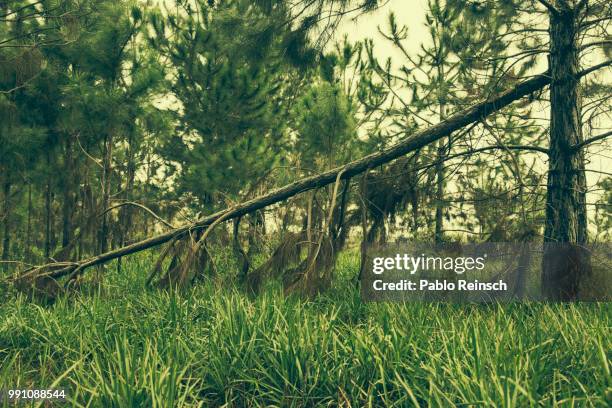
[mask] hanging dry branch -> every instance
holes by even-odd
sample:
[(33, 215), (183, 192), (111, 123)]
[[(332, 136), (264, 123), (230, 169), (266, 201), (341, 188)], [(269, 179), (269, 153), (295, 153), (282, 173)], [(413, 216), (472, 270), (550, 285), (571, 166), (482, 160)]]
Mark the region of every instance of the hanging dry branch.
[[(287, 292), (298, 292), (307, 296), (317, 294), (328, 286), (331, 280), (331, 273), (335, 259), (335, 254), (334, 241), (331, 236), (332, 221), (338, 193), (339, 186), (344, 172), (340, 171), (337, 175), (333, 188), (327, 218), (324, 220), (324, 224), (319, 237), (315, 245), (310, 247), (310, 251), (304, 264), (305, 270), (301, 271), (297, 280), (285, 288)], [(322, 248), (324, 243), (327, 248)]]

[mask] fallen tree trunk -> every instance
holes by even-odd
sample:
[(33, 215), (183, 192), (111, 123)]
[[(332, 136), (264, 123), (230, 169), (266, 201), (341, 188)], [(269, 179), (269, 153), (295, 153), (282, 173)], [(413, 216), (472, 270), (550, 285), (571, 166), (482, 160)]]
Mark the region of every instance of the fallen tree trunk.
[[(44, 275), (57, 278), (70, 274), (75, 275), (90, 267), (102, 264), (117, 258), (142, 251), (182, 237), (195, 229), (207, 228), (222, 217), (225, 222), (285, 200), (300, 193), (334, 183), (340, 173), (340, 179), (348, 179), (369, 169), (389, 162), (432, 143), (507, 106), (516, 100), (542, 89), (551, 82), (548, 73), (544, 73), (519, 83), (513, 88), (486, 100), (448, 118), (440, 123), (418, 132), (388, 148), (315, 176), (306, 177), (266, 194), (205, 217), (192, 224), (110, 251), (76, 262), (44, 265), (35, 270), (40, 273), (44, 267), (47, 271)], [(580, 77), (612, 63), (612, 60), (592, 67), (579, 73)]]

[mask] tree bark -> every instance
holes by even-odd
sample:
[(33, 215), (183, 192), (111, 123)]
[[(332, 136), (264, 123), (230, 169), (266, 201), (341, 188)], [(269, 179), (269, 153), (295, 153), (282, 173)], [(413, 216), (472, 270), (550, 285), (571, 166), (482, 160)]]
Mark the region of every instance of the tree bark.
[(32, 236), (31, 225), (33, 205), (32, 200), (32, 184), (30, 180), (28, 183), (28, 198), (27, 217), (26, 236), (25, 251), (25, 255), (24, 257), (26, 262), (30, 262), (32, 255)]
[(584, 162), (584, 151), (572, 148), (583, 141), (581, 118), (581, 97), (579, 85), (579, 58), (578, 35), (580, 9), (560, 4), (556, 13), (550, 13), (550, 45), (549, 70), (551, 75), (550, 98), (550, 139), (544, 241), (546, 246), (542, 263), (542, 292), (548, 299), (565, 301), (575, 299), (578, 293), (581, 276), (590, 271), (590, 263), (586, 252), (582, 247), (587, 241), (586, 182)]
[[(52, 196), (51, 187), (51, 176), (49, 173), (47, 176), (45, 199), (45, 258), (49, 259), (51, 252), (51, 235), (52, 211), (51, 206)], [(48, 149), (46, 155), (46, 160), (47, 168), (50, 172), (50, 154)]]
[(2, 260), (6, 262), (9, 258), (10, 246), (10, 230), (11, 214), (10, 195), (11, 185), (10, 176), (7, 172), (3, 187), (4, 203), (4, 209), (3, 213), (4, 221), (3, 241), (2, 248)]
[[(436, 244), (443, 243), (444, 217), (443, 210), (444, 212), (444, 184), (445, 172), (444, 161), (446, 154), (446, 137), (438, 141), (437, 152), (437, 163), (435, 167), (436, 177), (436, 196), (435, 219), (435, 230), (434, 239)], [(446, 105), (440, 102), (440, 109), (439, 116), (441, 122), (446, 118)]]
[(73, 185), (75, 176), (74, 167), (74, 162), (70, 137), (66, 139), (64, 159), (64, 169), (65, 177), (63, 180), (63, 191), (62, 226), (62, 248), (66, 248), (72, 242), (72, 218), (74, 210)]
[[(125, 201), (128, 202), (132, 200), (132, 196), (135, 178), (136, 166), (134, 155), (134, 142), (133, 135), (130, 135), (128, 139), (128, 146), (126, 167), (127, 177), (124, 196)], [(124, 247), (131, 231), (132, 221), (132, 205), (128, 205), (123, 207), (120, 214), (121, 224), (119, 227), (120, 234), (119, 241), (119, 246)], [(119, 273), (121, 270), (121, 258), (118, 258), (117, 267)]]
[(103, 253), (108, 250), (109, 234), (109, 222), (110, 214), (106, 211), (110, 206), (111, 171), (112, 171), (111, 165), (112, 153), (112, 135), (106, 134), (104, 141), (104, 151), (102, 177), (102, 195), (101, 208), (100, 210), (102, 214), (101, 224), (98, 241), (99, 251)]
[[(341, 179), (348, 179), (369, 169), (389, 162), (432, 143), (467, 125), (480, 120), (517, 100), (541, 89), (550, 83), (550, 76), (546, 73), (524, 81), (511, 89), (452, 116), (440, 123), (418, 132), (390, 147), (321, 174), (304, 178), (266, 194), (205, 217), (195, 223), (104, 253), (78, 262), (50, 273), (55, 278), (82, 271), (87, 268), (107, 262), (116, 258), (145, 250), (160, 245), (178, 237), (185, 236), (190, 230), (206, 228), (221, 217), (225, 220), (233, 219), (287, 199), (298, 194), (334, 183), (341, 172)], [(581, 72), (582, 76), (605, 66), (611, 65), (612, 61), (607, 61)]]
[(246, 278), (249, 270), (250, 264), (248, 256), (242, 247), (239, 236), (240, 224), (241, 218), (239, 217), (234, 219), (233, 230), (233, 237), (232, 242), (234, 255), (237, 259), (240, 267), (239, 278), (243, 282)]
[[(438, 140), (437, 153), (437, 158), (438, 162), (435, 167), (436, 177), (435, 229), (434, 240), (437, 245), (443, 242), (444, 218), (444, 184), (445, 172), (444, 161), (446, 154), (446, 138)], [(438, 80), (441, 85), (438, 90), (439, 119), (442, 123), (446, 118), (446, 102), (447, 94), (443, 85), (446, 81), (444, 68), (441, 62), (442, 59), (440, 55), (437, 68), (438, 74)], [(442, 54), (442, 45), (438, 44), (437, 54)], [(444, 27), (442, 26), (441, 37), (444, 38)], [(447, 139), (450, 143), (450, 134)]]

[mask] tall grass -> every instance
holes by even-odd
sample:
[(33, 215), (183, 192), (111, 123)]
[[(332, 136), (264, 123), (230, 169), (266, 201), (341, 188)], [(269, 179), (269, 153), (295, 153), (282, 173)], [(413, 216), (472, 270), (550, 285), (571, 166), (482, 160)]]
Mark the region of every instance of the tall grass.
[(286, 296), (274, 285), (257, 298), (248, 298), (237, 289), (222, 286), (222, 277), (182, 293), (145, 289), (144, 279), (151, 260), (140, 257), (125, 265), (121, 275), (109, 270), (108, 278), (97, 292), (58, 299), (52, 306), (40, 306), (15, 293), (3, 292), (0, 310), (0, 388), (65, 388), (73, 406), (109, 407), (266, 406), (293, 407), (320, 406), (429, 406), (436, 407), (461, 406), (514, 407), (556, 406), (608, 407), (612, 399), (610, 311), (609, 304), (556, 304), (460, 305), (438, 304), (364, 304), (347, 278), (355, 273), (355, 259), (346, 256), (339, 261), (339, 282), (328, 294), (310, 302)]

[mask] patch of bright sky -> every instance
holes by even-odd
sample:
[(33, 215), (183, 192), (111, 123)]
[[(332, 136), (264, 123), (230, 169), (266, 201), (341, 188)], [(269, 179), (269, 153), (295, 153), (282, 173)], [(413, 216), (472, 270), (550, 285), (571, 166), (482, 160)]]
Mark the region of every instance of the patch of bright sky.
[(384, 6), (369, 14), (360, 16), (356, 19), (344, 19), (339, 28), (337, 37), (339, 38), (346, 34), (351, 42), (362, 41), (366, 39), (373, 39), (375, 42), (377, 55), (381, 60), (391, 57), (391, 58), (398, 57), (398, 51), (387, 41), (380, 34), (377, 27), (380, 27), (384, 32), (388, 32), (388, 19), (390, 11), (394, 13), (399, 24), (407, 25), (408, 29), (408, 38), (406, 42), (406, 47), (408, 51), (417, 54), (420, 48), (421, 44), (427, 44), (428, 32), (425, 26), (425, 15), (427, 8), (427, 0), (390, 0)]

